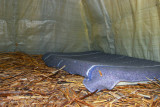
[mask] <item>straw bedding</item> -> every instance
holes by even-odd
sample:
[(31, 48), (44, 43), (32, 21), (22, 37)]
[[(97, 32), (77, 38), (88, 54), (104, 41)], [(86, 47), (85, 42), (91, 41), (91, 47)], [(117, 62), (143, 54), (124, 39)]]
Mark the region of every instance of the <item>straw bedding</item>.
[(14, 107), (31, 106), (57, 107), (87, 107), (160, 107), (160, 81), (156, 79), (156, 82), (152, 81), (148, 84), (129, 85), (125, 86), (117, 86), (111, 91), (107, 90), (103, 90), (99, 92), (95, 92), (91, 93), (86, 89), (82, 83), (84, 77), (77, 75), (73, 75), (66, 72), (61, 69), (58, 70), (54, 68), (47, 67), (42, 60), (42, 55), (29, 55), (24, 53), (18, 52), (11, 52), (9, 53), (0, 53), (0, 106), (5, 107)]

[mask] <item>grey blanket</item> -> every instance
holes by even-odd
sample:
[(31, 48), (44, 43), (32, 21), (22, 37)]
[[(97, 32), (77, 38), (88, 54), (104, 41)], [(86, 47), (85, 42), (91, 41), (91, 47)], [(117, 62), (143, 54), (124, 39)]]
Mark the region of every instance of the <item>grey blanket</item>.
[(135, 58), (119, 55), (107, 54), (102, 52), (96, 51), (89, 51), (91, 52), (71, 53), (46, 53), (43, 57), (44, 62), (47, 66), (52, 67), (60, 68), (65, 65), (66, 66), (64, 70), (72, 74), (78, 74), (85, 77), (84, 81), (83, 82), (86, 87), (89, 91), (93, 92), (98, 89), (99, 91), (103, 89), (109, 89), (109, 90), (113, 89), (115, 85), (122, 81), (127, 82), (133, 82), (148, 81), (147, 77), (148, 78), (153, 80), (155, 76), (155, 78), (160, 79), (160, 63), (148, 60), (141, 59)]

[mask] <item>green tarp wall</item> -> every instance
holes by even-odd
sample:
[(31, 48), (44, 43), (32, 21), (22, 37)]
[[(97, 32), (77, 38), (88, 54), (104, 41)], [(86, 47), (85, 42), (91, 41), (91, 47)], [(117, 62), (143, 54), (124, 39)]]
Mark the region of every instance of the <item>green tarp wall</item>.
[(0, 52), (7, 52), (20, 51), (31, 54), (43, 54), (47, 52), (80, 52), (85, 51), (96, 50), (103, 51), (107, 53), (118, 54), (140, 58), (148, 59), (156, 61), (160, 61), (160, 0), (0, 0)]

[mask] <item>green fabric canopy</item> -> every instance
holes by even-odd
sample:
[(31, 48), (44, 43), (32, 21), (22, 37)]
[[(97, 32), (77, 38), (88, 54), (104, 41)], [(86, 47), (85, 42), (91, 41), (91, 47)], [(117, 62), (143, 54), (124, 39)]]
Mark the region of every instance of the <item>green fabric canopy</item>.
[(103, 51), (107, 53), (118, 54), (140, 58), (148, 59), (156, 61), (160, 61), (160, 0), (0, 0), (0, 52), (7, 52), (20, 51), (31, 54), (43, 54), (47, 52), (78, 52), (89, 51), (94, 50)]

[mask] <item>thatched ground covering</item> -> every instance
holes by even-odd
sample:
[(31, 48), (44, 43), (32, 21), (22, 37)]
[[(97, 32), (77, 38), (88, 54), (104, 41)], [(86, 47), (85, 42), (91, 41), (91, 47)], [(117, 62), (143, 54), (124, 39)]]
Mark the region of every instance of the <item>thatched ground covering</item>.
[(13, 53), (0, 53), (0, 107), (30, 107), (34, 106), (39, 107), (39, 106), (50, 107), (55, 107), (53, 106), (62, 107), (84, 107), (82, 106), (89, 107), (128, 107), (160, 107), (160, 81), (152, 82), (151, 80), (150, 84), (140, 84), (133, 86), (116, 86), (113, 90), (109, 91), (110, 90), (104, 90), (100, 92), (96, 93), (91, 93), (86, 89), (82, 83), (84, 78), (80, 76), (76, 75), (72, 75), (62, 70), (55, 70), (57, 69), (47, 67), (41, 59), (42, 55), (29, 55), (18, 52)]

